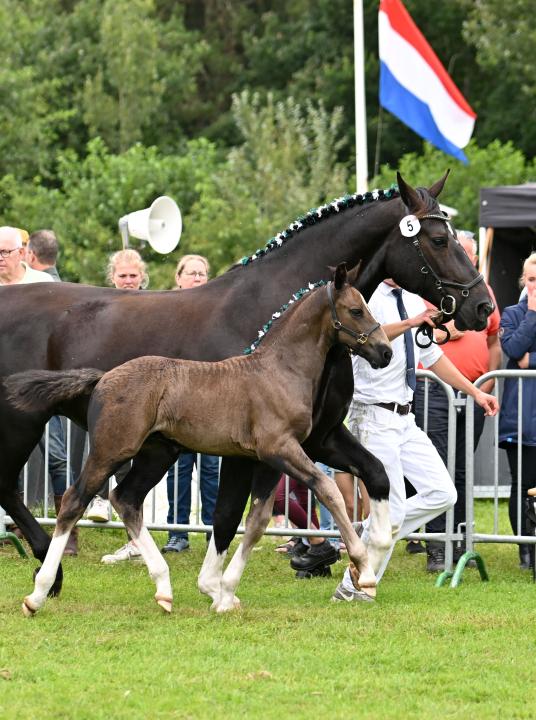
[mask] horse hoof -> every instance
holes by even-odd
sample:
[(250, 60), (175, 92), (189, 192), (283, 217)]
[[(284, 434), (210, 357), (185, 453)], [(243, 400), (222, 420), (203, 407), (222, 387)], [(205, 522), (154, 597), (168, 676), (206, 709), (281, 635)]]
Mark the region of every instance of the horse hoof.
[(155, 595), (155, 599), (158, 605), (167, 613), (171, 613), (172, 609), (172, 598), (164, 596), (159, 595)]
[(217, 613), (222, 613), (235, 611), (241, 609), (241, 603), (238, 597), (234, 596), (231, 603), (227, 602), (220, 602), (216, 607), (213, 603), (213, 609), (215, 609)]
[(39, 608), (35, 607), (29, 597), (29, 596), (25, 597), (21, 607), (23, 613), (25, 617), (29, 618), (34, 616), (38, 609)]

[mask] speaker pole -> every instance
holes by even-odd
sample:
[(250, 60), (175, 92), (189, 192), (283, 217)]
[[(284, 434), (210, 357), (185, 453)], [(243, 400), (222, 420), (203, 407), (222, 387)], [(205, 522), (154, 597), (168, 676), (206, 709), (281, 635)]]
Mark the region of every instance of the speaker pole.
[(123, 249), (127, 249), (129, 246), (128, 220), (128, 215), (120, 218), (118, 224), (122, 240)]

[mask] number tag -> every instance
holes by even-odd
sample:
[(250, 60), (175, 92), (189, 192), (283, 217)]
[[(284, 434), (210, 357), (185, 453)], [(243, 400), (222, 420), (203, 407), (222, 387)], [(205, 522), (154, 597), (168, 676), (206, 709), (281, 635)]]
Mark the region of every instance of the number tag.
[(405, 237), (414, 237), (419, 233), (420, 229), (420, 223), (418, 219), (413, 215), (408, 215), (401, 220), (399, 225), (401, 233)]

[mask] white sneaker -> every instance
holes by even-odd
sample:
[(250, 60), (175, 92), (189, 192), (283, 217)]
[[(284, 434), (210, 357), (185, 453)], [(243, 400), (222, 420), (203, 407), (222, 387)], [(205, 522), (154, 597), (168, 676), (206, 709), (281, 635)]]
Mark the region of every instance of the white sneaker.
[(97, 495), (95, 497), (91, 506), (88, 510), (86, 515), (87, 519), (96, 522), (108, 522), (111, 518), (111, 505), (109, 501), (104, 499)]
[(101, 562), (105, 564), (113, 564), (125, 561), (134, 560), (144, 562), (141, 553), (137, 547), (130, 541), (119, 549), (114, 553), (105, 555), (101, 558)]
[(331, 599), (332, 602), (350, 602), (354, 601), (361, 602), (374, 602), (374, 599), (362, 590), (353, 589), (352, 591), (345, 588), (341, 581), (337, 587)]

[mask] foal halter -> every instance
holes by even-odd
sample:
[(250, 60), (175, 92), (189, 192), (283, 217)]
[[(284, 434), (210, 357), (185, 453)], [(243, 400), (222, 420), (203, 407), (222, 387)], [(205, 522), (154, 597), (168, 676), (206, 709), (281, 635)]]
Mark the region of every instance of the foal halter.
[[(480, 272), (473, 280), (467, 283), (459, 283), (440, 278), (428, 262), (422, 250), (419, 239), (420, 227), (415, 234), (412, 243), (423, 264), (420, 271), (423, 275), (431, 274), (435, 280), (436, 289), (442, 294), (439, 310), (442, 316), (453, 316), (457, 308), (456, 299), (445, 291), (445, 288), (453, 288), (461, 290), (462, 300), (458, 306), (458, 311), (469, 296), (469, 291), (485, 279)], [(442, 345), (450, 339), (450, 333), (447, 328), (438, 321), (435, 327), (447, 334), (443, 341), (436, 341), (433, 336), (433, 328), (426, 324), (419, 327), (416, 334), (415, 341), (419, 347), (426, 348), (433, 344)], [(441, 214), (430, 213), (420, 216), (419, 220), (432, 219), (443, 221), (450, 229), (450, 224), (447, 217)], [(427, 340), (423, 342), (418, 338), (423, 334)]]
[(362, 345), (366, 343), (371, 334), (380, 327), (379, 323), (374, 324), (368, 333), (357, 333), (341, 323), (338, 317), (333, 296), (333, 281), (331, 281), (326, 285), (332, 319), (332, 324), (337, 333), (341, 332), (345, 332), (355, 339), (357, 343)]

